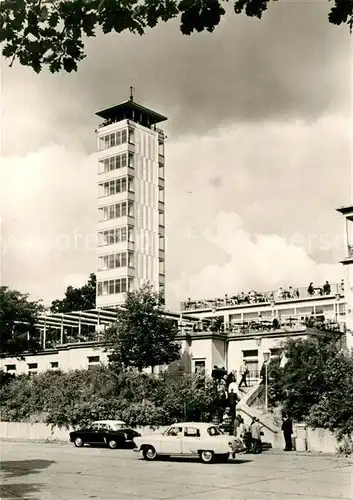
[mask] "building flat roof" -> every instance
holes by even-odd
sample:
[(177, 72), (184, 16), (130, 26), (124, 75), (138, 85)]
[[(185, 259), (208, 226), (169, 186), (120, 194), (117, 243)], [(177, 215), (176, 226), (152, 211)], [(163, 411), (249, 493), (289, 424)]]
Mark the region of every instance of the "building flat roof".
[[(45, 313), (39, 316), (36, 326), (40, 328), (51, 327), (60, 329), (62, 324), (64, 326), (78, 327), (81, 325), (93, 325), (102, 324), (108, 325), (113, 323), (117, 317), (117, 308), (103, 308), (101, 309), (94, 309), (82, 311), (76, 311), (64, 313)], [(170, 319), (180, 319), (180, 312), (164, 311), (164, 316)], [(192, 315), (183, 314), (183, 320), (198, 321), (199, 318), (191, 316)]]
[(113, 120), (117, 121), (125, 119), (130, 119), (134, 120), (134, 117), (141, 115), (152, 125), (167, 120), (165, 116), (141, 105), (131, 100), (131, 99), (122, 103), (103, 110), (96, 113), (96, 115), (106, 120)]
[(340, 213), (345, 215), (346, 214), (353, 212), (353, 205), (348, 205), (350, 206), (343, 206), (336, 209), (336, 211), (340, 212)]

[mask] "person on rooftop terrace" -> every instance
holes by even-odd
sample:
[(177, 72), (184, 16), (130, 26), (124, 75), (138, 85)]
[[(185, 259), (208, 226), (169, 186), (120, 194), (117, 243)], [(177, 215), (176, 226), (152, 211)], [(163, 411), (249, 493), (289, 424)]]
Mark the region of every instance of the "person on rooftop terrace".
[(331, 287), (328, 281), (326, 279), (326, 281), (323, 287), (323, 291), (325, 295), (329, 295), (331, 291)]

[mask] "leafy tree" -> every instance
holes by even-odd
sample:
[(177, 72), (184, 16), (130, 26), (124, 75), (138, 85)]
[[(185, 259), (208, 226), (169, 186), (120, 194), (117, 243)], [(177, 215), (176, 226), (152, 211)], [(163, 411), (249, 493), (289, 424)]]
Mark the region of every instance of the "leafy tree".
[(64, 298), (60, 300), (54, 300), (51, 305), (50, 310), (54, 313), (64, 313), (82, 310), (95, 309), (96, 293), (96, 275), (91, 272), (87, 283), (79, 289), (71, 286), (67, 287)]
[(41, 349), (40, 342), (40, 333), (36, 326), (38, 316), (45, 308), (37, 301), (30, 301), (27, 294), (23, 294), (18, 291), (9, 289), (8, 287), (0, 287), (0, 353), (15, 356), (22, 356), (25, 351), (29, 351), (34, 352)]
[(322, 427), (337, 431), (339, 436), (348, 435), (353, 432), (353, 358), (338, 348), (337, 343), (325, 338), (313, 339), (290, 341), (285, 348), (285, 353), (288, 360), (284, 367), (280, 367), (278, 361), (271, 362), (269, 368), (269, 399), (272, 404), (280, 403), (296, 420), (305, 421), (315, 427)]
[[(68, 72), (77, 71), (78, 63), (85, 57), (83, 38), (94, 37), (97, 29), (101, 28), (104, 33), (129, 31), (143, 36), (147, 28), (153, 28), (161, 21), (166, 22), (176, 17), (180, 17), (180, 30), (185, 35), (206, 30), (212, 33), (226, 12), (225, 7), (232, 2), (235, 14), (240, 14), (244, 12), (247, 16), (261, 18), (268, 5), (274, 0), (66, 0), (2, 0), (0, 14), (0, 42), (3, 42), (3, 55), (11, 60), (11, 66), (16, 58), (21, 65), (29, 66), (39, 73), (44, 66), (48, 66), (52, 73), (62, 70)], [(329, 22), (336, 25), (347, 24), (352, 30), (353, 22), (353, 7), (352, 0), (332, 0), (333, 4), (329, 16)]]
[(144, 368), (151, 367), (152, 371), (155, 366), (169, 363), (179, 358), (180, 354), (180, 346), (177, 340), (178, 329), (171, 321), (162, 315), (164, 300), (164, 294), (153, 292), (151, 285), (144, 285), (141, 289), (127, 293), (124, 306), (118, 310), (116, 323), (109, 327), (104, 334), (107, 350), (111, 351), (112, 361), (125, 368), (136, 368), (140, 371)]

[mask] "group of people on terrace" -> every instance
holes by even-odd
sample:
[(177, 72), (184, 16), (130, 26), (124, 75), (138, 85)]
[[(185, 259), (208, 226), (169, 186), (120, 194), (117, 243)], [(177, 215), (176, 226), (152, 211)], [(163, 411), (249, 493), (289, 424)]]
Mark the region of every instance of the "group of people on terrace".
[[(249, 304), (278, 301), (282, 300), (297, 299), (306, 297), (330, 295), (333, 292), (330, 284), (327, 280), (322, 286), (315, 286), (311, 281), (306, 291), (305, 289), (294, 288), (290, 286), (287, 288), (279, 287), (277, 291), (259, 293), (254, 290), (247, 293), (242, 292), (236, 295), (230, 296), (226, 295), (222, 298), (199, 300), (193, 300), (190, 298), (181, 305), (183, 310), (201, 309), (222, 307)], [(340, 292), (343, 292), (343, 281), (342, 279), (340, 290)]]
[(245, 321), (231, 321), (230, 324), (224, 322), (223, 316), (219, 316), (214, 318), (208, 318), (197, 322), (192, 325), (192, 332), (215, 332), (222, 333), (226, 332), (235, 333), (246, 333), (262, 331), (269, 331), (278, 329), (282, 327), (289, 327), (296, 326), (299, 324), (304, 324), (304, 318), (287, 317), (282, 319), (278, 318), (264, 319), (259, 311), (256, 319)]

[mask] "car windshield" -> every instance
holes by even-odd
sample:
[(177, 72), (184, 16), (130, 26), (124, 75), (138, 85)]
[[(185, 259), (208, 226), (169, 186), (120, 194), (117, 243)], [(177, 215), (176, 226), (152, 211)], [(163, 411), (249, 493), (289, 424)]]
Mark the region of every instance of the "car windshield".
[(176, 436), (180, 433), (182, 432), (182, 427), (176, 426), (172, 426), (165, 430), (163, 434), (165, 436)]
[(114, 424), (110, 424), (110, 428), (114, 431), (122, 430), (123, 429), (127, 429), (127, 424), (115, 423)]
[(222, 435), (223, 433), (219, 427), (214, 426), (207, 428), (207, 433), (211, 436), (215, 436)]

